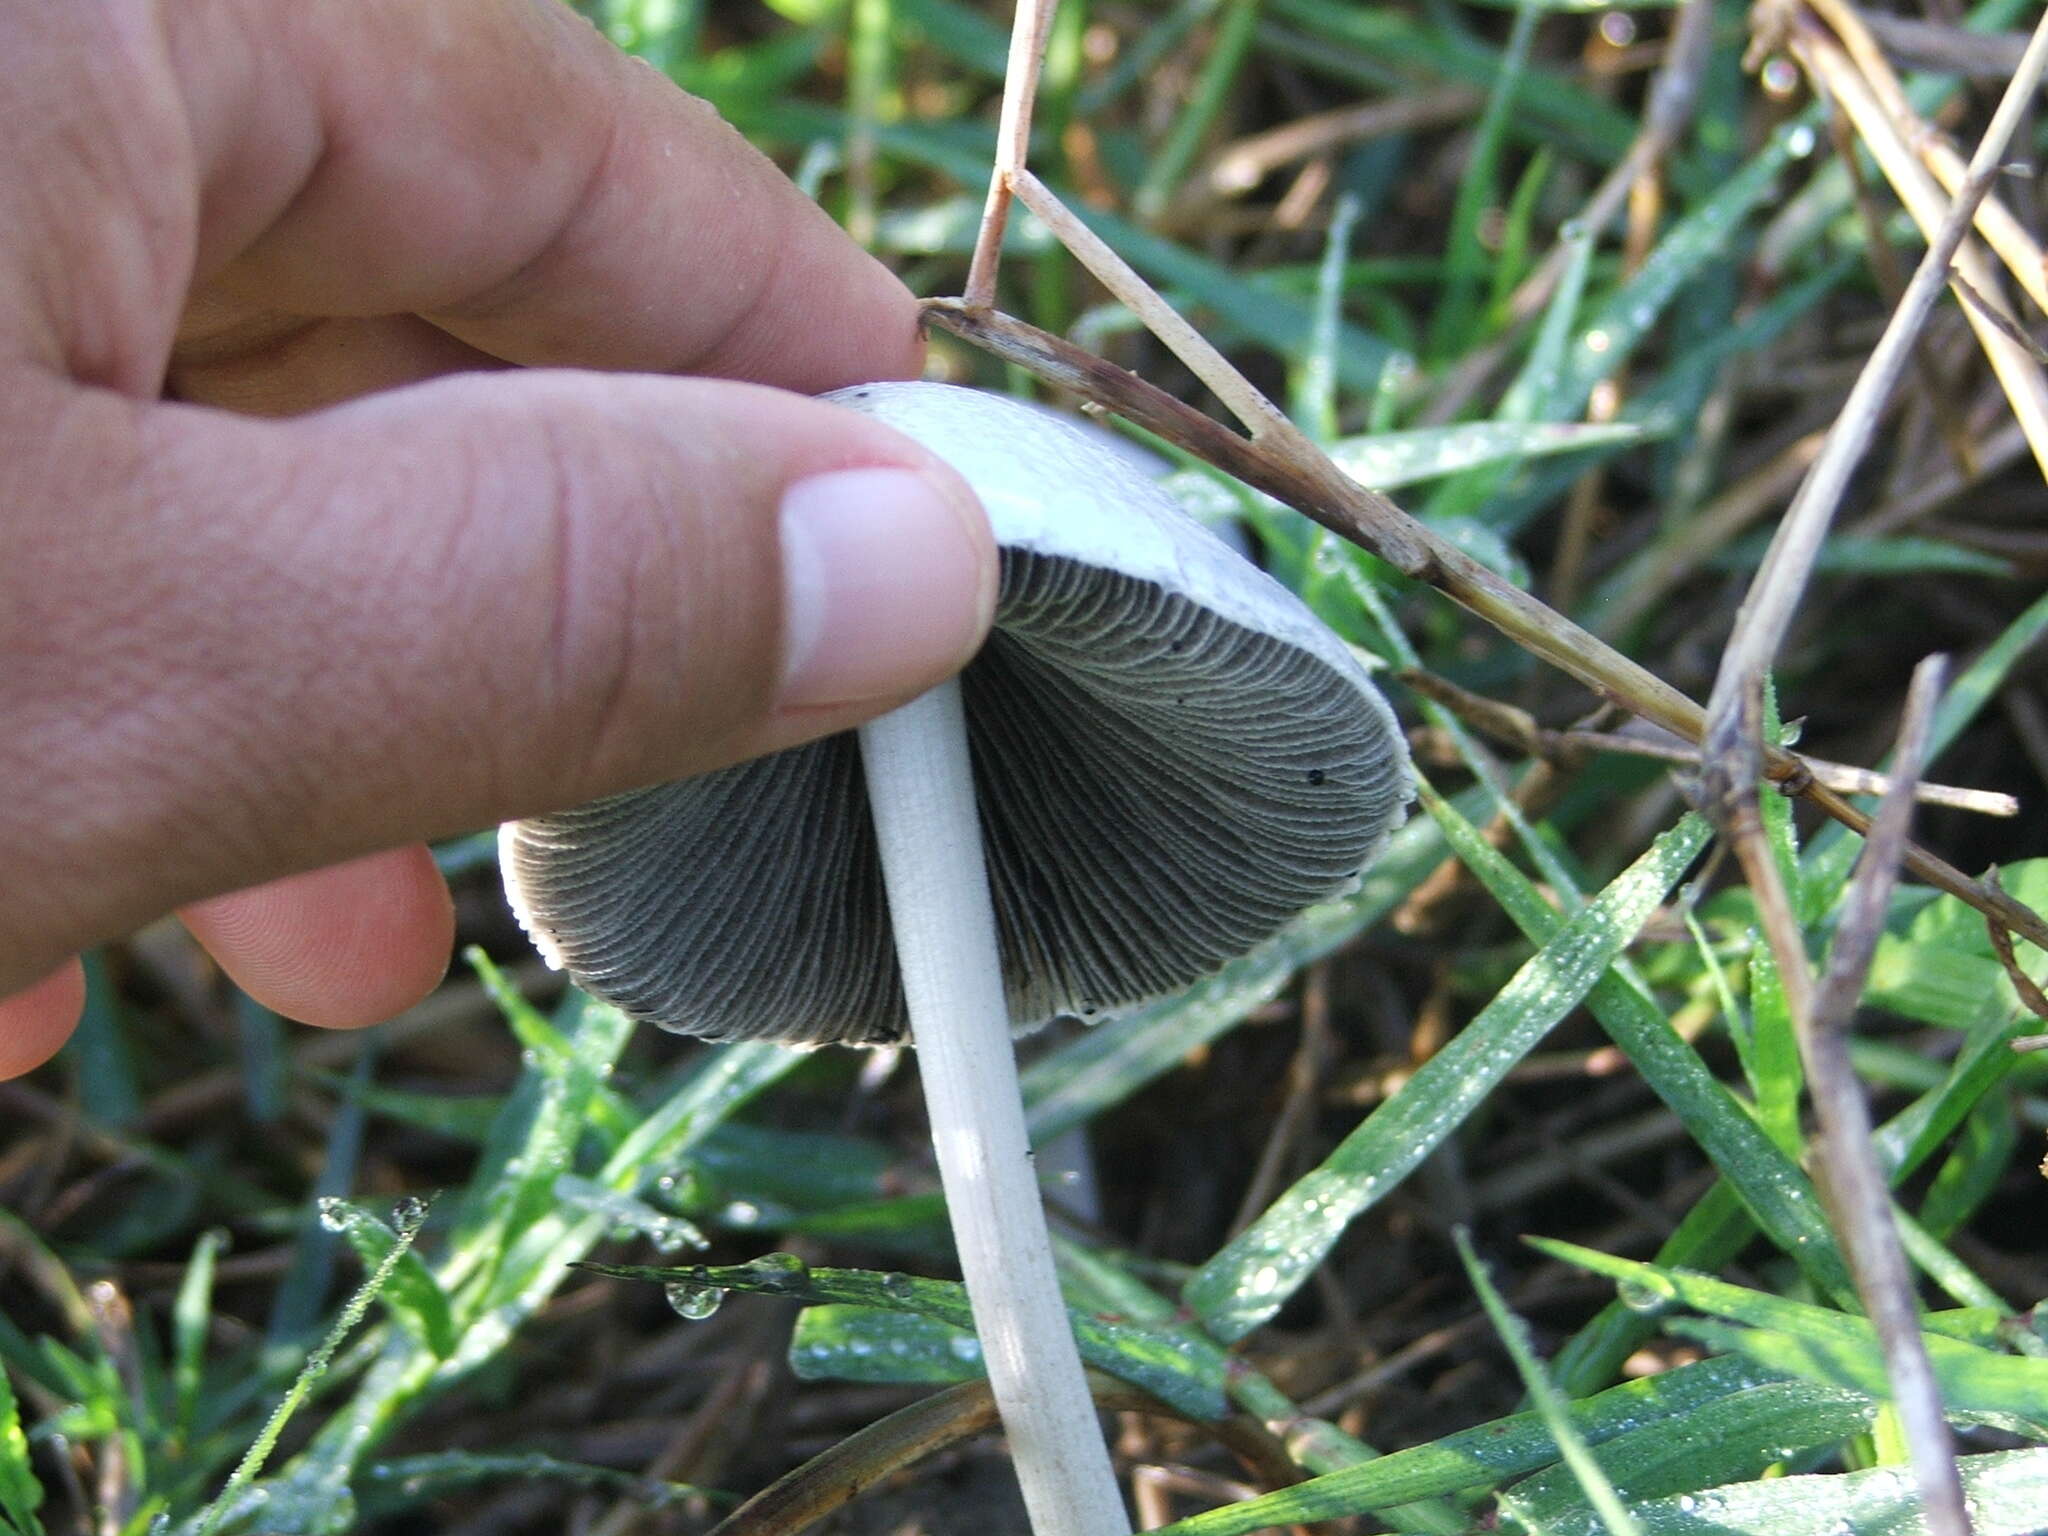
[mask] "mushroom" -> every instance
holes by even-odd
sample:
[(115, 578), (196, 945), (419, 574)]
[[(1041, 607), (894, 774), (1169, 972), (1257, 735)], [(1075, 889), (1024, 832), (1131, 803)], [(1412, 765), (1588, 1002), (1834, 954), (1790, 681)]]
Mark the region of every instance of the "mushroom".
[(916, 1044), (943, 1188), (983, 1354), (1035, 1531), (1042, 1536), (1112, 1536), (1129, 1530), (1059, 1294), (1009, 1038), (1063, 1014), (1092, 1019), (1180, 989), (1268, 938), (1303, 908), (1348, 889), (1377, 854), (1412, 793), (1399, 726), (1352, 653), (1285, 589), (1220, 543), (1114, 453), (1009, 399), (937, 384), (887, 382), (827, 396), (904, 431), (958, 469), (984, 503), (1003, 553), (995, 628), (980, 655), (955, 679), (859, 729), (723, 770), (507, 825), (500, 837), (506, 886), (517, 915), (546, 958), (637, 1019), (709, 1039)]

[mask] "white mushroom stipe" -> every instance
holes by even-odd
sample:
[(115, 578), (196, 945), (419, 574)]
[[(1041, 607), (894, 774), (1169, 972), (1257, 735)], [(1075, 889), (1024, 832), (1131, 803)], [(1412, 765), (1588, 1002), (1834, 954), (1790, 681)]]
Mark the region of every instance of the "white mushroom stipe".
[(950, 1220), (988, 1376), (1009, 1441), (1033, 1530), (1043, 1535), (1126, 1536), (1130, 1529), (1061, 1298), (1028, 1140), (1001, 976), (994, 911), (986, 878), (960, 686), (952, 681), (862, 728), (859, 735), (905, 995)]
[(1118, 455), (1013, 401), (939, 385), (878, 383), (828, 397), (894, 425), (955, 466), (983, 500), (1003, 554), (995, 632), (960, 678), (861, 730), (718, 772), (507, 826), (500, 840), (508, 897), (545, 957), (633, 1016), (704, 1038), (874, 1043), (911, 1036), (918, 1049), (949, 1211), (993, 1388), (1038, 1536), (1119, 1536), (1128, 1529), (1057, 1286), (1007, 1035), (1065, 1013), (1095, 1018), (1183, 987), (1264, 941), (1303, 908), (1351, 889), (1402, 814), (1413, 788), (1398, 724), (1354, 657), (1293, 595), (1219, 543)]

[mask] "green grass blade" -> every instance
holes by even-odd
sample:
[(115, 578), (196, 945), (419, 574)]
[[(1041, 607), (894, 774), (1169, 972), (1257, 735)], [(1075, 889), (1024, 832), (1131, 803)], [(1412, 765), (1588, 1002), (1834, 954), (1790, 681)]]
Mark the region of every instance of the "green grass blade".
[(981, 1376), (980, 1351), (973, 1332), (923, 1315), (845, 1304), (808, 1306), (798, 1317), (787, 1355), (798, 1379), (947, 1385)]
[(344, 1340), (353, 1331), (407, 1253), (418, 1228), (415, 1224), (403, 1227), (384, 1258), (349, 1299), (319, 1345), (313, 1351), (220, 1492), (191, 1523), (198, 1536), (211, 1536), (224, 1524), (243, 1515), (243, 1497), (275, 1447), (286, 1426), (328, 1368)]
[(43, 1527), (36, 1513), (42, 1499), (41, 1486), (33, 1471), (16, 1401), (4, 1367), (0, 1367), (0, 1519), (14, 1536), (43, 1536)]
[[(1674, 1110), (1762, 1227), (1823, 1291), (1853, 1305), (1856, 1292), (1815, 1190), (1792, 1157), (1780, 1149), (1716, 1079), (1694, 1049), (1682, 1039), (1639, 980), (1619, 967), (1599, 980), (1587, 996), (1588, 1008), (1653, 1089)], [(1424, 784), (1423, 803), (1439, 821), (1455, 850), (1532, 942), (1547, 943), (1564, 923), (1531, 883), (1468, 822)]]
[(817, 1209), (831, 1210), (881, 1200), (887, 1194), (898, 1159), (895, 1149), (880, 1141), (839, 1133), (800, 1132), (728, 1120), (696, 1143), (689, 1167), (679, 1177), (674, 1198), (681, 1207), (698, 1214), (711, 1214), (727, 1193), (744, 1192), (749, 1200), (775, 1202), (796, 1210)]
[(1709, 263), (1723, 258), (1748, 217), (1772, 196), (1802, 131), (1810, 138), (1813, 128), (1801, 122), (1780, 127), (1763, 150), (1674, 224), (1633, 275), (1600, 306), (1568, 352), (1553, 401), (1554, 415), (1579, 415), (1596, 384), (1612, 375), (1652, 331), (1673, 299)]
[[(1894, 1205), (1894, 1219), (1898, 1226), (1902, 1245), (1910, 1261), (1962, 1307), (2004, 1309), (2003, 1299), (1911, 1214), (1900, 1206)], [(2009, 1115), (2009, 1109), (2001, 1106), (2001, 1111)]]
[[(1158, 1529), (1154, 1536), (1240, 1536), (1274, 1527), (1343, 1518), (1422, 1499), (1494, 1486), (1557, 1461), (1557, 1448), (1538, 1414), (1528, 1411), (1250, 1500), (1200, 1514)], [(1571, 1405), (1569, 1412), (1577, 1433), (1589, 1444), (1601, 1445), (1626, 1432), (1648, 1426), (1681, 1424), (1705, 1405), (1770, 1380), (1769, 1373), (1738, 1357), (1726, 1357), (1678, 1368), (1643, 1380), (1630, 1382)]]
[[(300, 1218), (291, 1264), (274, 1297), (266, 1327), (266, 1343), (281, 1353), (296, 1353), (323, 1313), (334, 1275), (336, 1236), (320, 1219), (318, 1204), (322, 1199), (343, 1198), (354, 1183), (361, 1154), (364, 1114), (359, 1104), (344, 1097), (329, 1124), (321, 1169), (311, 1192), (313, 1198)], [(357, 1083), (367, 1083), (373, 1075), (377, 1051), (375, 1039), (356, 1059), (350, 1075)]]
[[(1553, 1355), (1552, 1374), (1568, 1395), (1582, 1395), (1614, 1380), (1628, 1356), (1656, 1331), (1654, 1318), (1617, 1300), (1604, 1307)], [(1755, 1223), (1725, 1180), (1717, 1181), (1690, 1209), (1658, 1250), (1657, 1263), (1712, 1269), (1732, 1260), (1755, 1238)]]
[(438, 1358), (445, 1358), (455, 1350), (456, 1328), (449, 1300), (435, 1276), (412, 1248), (412, 1238), (425, 1218), (425, 1201), (406, 1203), (400, 1229), (395, 1229), (366, 1206), (337, 1199), (320, 1201), (321, 1220), (329, 1229), (340, 1232), (368, 1271), (386, 1276), (378, 1295), (391, 1314)]
[(1468, 1233), (1461, 1227), (1453, 1233), (1461, 1261), (1485, 1311), (1511, 1359), (1574, 1484), (1597, 1513), (1608, 1536), (1642, 1536), (1639, 1528), (1621, 1501), (1607, 1475), (1571, 1422), (1567, 1402), (1539, 1361), (1524, 1321), (1510, 1310), (1472, 1249)]
[(657, 1509), (695, 1498), (732, 1503), (730, 1494), (534, 1452), (490, 1453), (451, 1451), (394, 1458), (365, 1468), (361, 1481), (361, 1514), (366, 1518), (416, 1507), (423, 1502), (478, 1483), (521, 1480), (553, 1482), (630, 1499), (646, 1508)]
[[(1773, 1351), (1767, 1365), (1881, 1398), (1890, 1396), (1883, 1355), (1871, 1325), (1863, 1318), (1757, 1291), (1694, 1272), (1645, 1264), (1546, 1239), (1530, 1239), (1533, 1245), (1554, 1257), (1615, 1279), (1649, 1302), (1674, 1302), (1761, 1330)], [(2007, 1414), (2048, 1427), (2048, 1360), (2010, 1356), (1938, 1334), (1922, 1332), (1944, 1405), (1953, 1411)]]
[(1000, 79), (1004, 72), (1007, 53), (1007, 37), (1004, 29), (992, 23), (984, 14), (954, 0), (894, 0), (898, 26), (910, 35), (905, 40), (925, 43), (960, 64), (991, 79)]
[[(1646, 1502), (1633, 1510), (1648, 1536), (1926, 1536), (1929, 1529), (1908, 1467), (1884, 1466), (1833, 1476), (1806, 1475), (1751, 1482)], [(2040, 1536), (2043, 1510), (2048, 1508), (2048, 1451), (2023, 1450), (1962, 1457), (1959, 1463), (1974, 1536)], [(1546, 1536), (1598, 1536), (1598, 1523), (1583, 1515), (1551, 1524)]]
[(1962, 1228), (1997, 1190), (2018, 1149), (2017, 1123), (2007, 1095), (1995, 1092), (1987, 1096), (1968, 1117), (1947, 1158), (1936, 1173), (1919, 1212), (1919, 1220), (1935, 1238), (1945, 1240)]
[[(1262, 25), (1259, 36), (1269, 52), (1295, 60), (1318, 73), (1381, 87), (1412, 84), (1416, 73), (1486, 89), (1493, 85), (1502, 67), (1502, 53), (1472, 36), (1435, 24), (1444, 14), (1440, 10), (1426, 20), (1394, 8), (1358, 5), (1349, 0), (1269, 0), (1269, 13), (1310, 35)], [(1626, 153), (1637, 129), (1632, 116), (1548, 67), (1527, 67), (1507, 127), (1518, 140), (1550, 144), (1601, 166), (1615, 164)]]
[(1431, 320), (1428, 354), (1437, 361), (1459, 355), (1476, 342), (1484, 292), (1495, 260), (1480, 237), (1482, 219), (1497, 202), (1497, 182), (1502, 150), (1542, 9), (1534, 0), (1521, 0), (1505, 47), (1491, 81), (1487, 105), (1473, 133), (1471, 148), (1459, 186), (1445, 245), (1446, 278)]
[[(1704, 1403), (1680, 1424), (1654, 1424), (1622, 1434), (1602, 1447), (1601, 1465), (1630, 1502), (1751, 1478), (1798, 1454), (1831, 1447), (1867, 1431), (1879, 1416), (1880, 1406), (1863, 1393), (1815, 1385), (1805, 1381), (1771, 1381)], [(1588, 1505), (1562, 1466), (1538, 1473), (1501, 1497), (1501, 1511), (1529, 1530), (1547, 1530), (1564, 1521), (1585, 1522)], [(1612, 1520), (1594, 1507), (1603, 1528), (1612, 1531)], [(1643, 1526), (1631, 1508), (1627, 1517), (1639, 1533)]]
[(1340, 440), (1332, 446), (1331, 457), (1354, 478), (1375, 489), (1392, 490), (1466, 470), (1508, 468), (1530, 459), (1602, 449), (1619, 450), (1658, 435), (1662, 429), (1641, 423), (1596, 424), (1495, 421), (1394, 432)]
[(218, 1256), (227, 1244), (227, 1234), (218, 1228), (203, 1232), (194, 1247), (172, 1305), (171, 1422), (178, 1437), (189, 1442), (198, 1427), (207, 1337), (213, 1309), (213, 1288)]
[(1260, 9), (1259, 0), (1227, 0), (1219, 26), (1184, 106), (1167, 137), (1151, 157), (1149, 167), (1131, 202), (1137, 217), (1150, 222), (1158, 217), (1181, 186), (1189, 169), (1214, 124), (1243, 65)]
[[(2015, 1358), (1931, 1334), (1925, 1336), (1946, 1413), (1962, 1421), (1991, 1422), (2035, 1440), (2048, 1440), (2048, 1360)], [(1669, 1332), (1696, 1340), (1712, 1350), (1741, 1352), (1769, 1369), (1861, 1392), (1876, 1400), (1889, 1400), (1890, 1381), (1873, 1331), (1855, 1346), (1834, 1344), (1811, 1335), (1768, 1328), (1747, 1328), (1696, 1318), (1676, 1318), (1666, 1323)]]
[(107, 973), (103, 955), (97, 950), (82, 958), (87, 983), (86, 1001), (77, 1026), (62, 1052), (74, 1074), (80, 1103), (89, 1119), (103, 1126), (122, 1126), (131, 1123), (140, 1110), (141, 1096), (133, 1053), (128, 1040), (123, 1011)]
[(1318, 443), (1329, 444), (1339, 432), (1336, 366), (1344, 292), (1345, 258), (1363, 206), (1354, 192), (1340, 192), (1333, 205), (1325, 240), (1323, 260), (1318, 266), (1310, 344), (1292, 371), (1292, 413), (1297, 423)]
[[(959, 1283), (863, 1270), (811, 1268), (785, 1253), (737, 1266), (642, 1267), (587, 1264), (582, 1268), (621, 1278), (653, 1281), (715, 1303), (712, 1293), (737, 1291), (786, 1297), (808, 1303), (853, 1305), (916, 1315), (966, 1333), (977, 1363), (981, 1355), (965, 1290)], [(1224, 1388), (1226, 1361), (1222, 1349), (1191, 1336), (1127, 1323), (1108, 1322), (1068, 1309), (1082, 1358), (1090, 1365), (1151, 1393), (1199, 1420), (1220, 1418), (1228, 1409)]]
[(1215, 1256), (1190, 1282), (1183, 1296), (1216, 1336), (1233, 1342), (1270, 1318), (1318, 1266), (1351, 1220), (1385, 1195), (1452, 1133), (1523, 1056), (1592, 989), (1709, 840), (1706, 824), (1688, 816), (1561, 929), (1461, 1032), (1359, 1126), (1324, 1163), (1284, 1192), (1263, 1215)]

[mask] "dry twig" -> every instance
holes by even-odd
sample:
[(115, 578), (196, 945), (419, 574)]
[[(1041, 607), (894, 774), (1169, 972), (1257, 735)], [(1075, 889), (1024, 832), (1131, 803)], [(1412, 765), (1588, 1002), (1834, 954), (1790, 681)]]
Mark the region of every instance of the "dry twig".
[[(1801, 1035), (1831, 1213), (1850, 1260), (1861, 1301), (1878, 1334), (1932, 1536), (1967, 1536), (1971, 1526), (1940, 1394), (1922, 1339), (1911, 1273), (1897, 1234), (1888, 1181), (1875, 1155), (1871, 1112), (1850, 1060), (1846, 1035), (1880, 936), (1911, 817), (1911, 787), (1924, 758), (1945, 663), (1933, 656), (1916, 668), (1895, 753), (1897, 784), (1883, 802), (1850, 884), (1842, 918)], [(1777, 955), (1785, 979), (1806, 968), (1803, 951)]]
[[(1134, 375), (1061, 339), (998, 312), (972, 310), (958, 300), (926, 300), (925, 318), (1051, 384), (1109, 409), (1381, 557), (1411, 578), (1426, 583), (1604, 698), (1691, 741), (1700, 741), (1706, 719), (1700, 706), (1629, 658), (1443, 541), (1379, 494), (1349, 479), (1310, 444), (1305, 453), (1238, 433)], [(2023, 904), (1972, 879), (1924, 849), (1909, 847), (1906, 863), (1916, 876), (1994, 918), (2038, 946), (2048, 950), (2048, 924)], [(1763, 751), (1763, 774), (1860, 835), (1869, 819), (1816, 780), (1801, 758), (1772, 745)]]

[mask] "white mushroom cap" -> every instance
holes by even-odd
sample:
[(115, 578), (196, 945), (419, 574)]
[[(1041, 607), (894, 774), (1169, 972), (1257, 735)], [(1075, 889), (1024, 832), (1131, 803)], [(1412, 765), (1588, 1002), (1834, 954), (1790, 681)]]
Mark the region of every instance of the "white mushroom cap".
[[(1351, 652), (1288, 591), (1222, 545), (1143, 476), (1081, 434), (1005, 398), (934, 383), (861, 385), (826, 397), (901, 429), (956, 467), (983, 500), (1003, 554), (994, 634), (961, 678), (1011, 1022), (1022, 1031), (1060, 1015), (1094, 1016), (1177, 990), (1256, 946), (1304, 908), (1346, 890), (1377, 855), (1413, 792), (1399, 725)], [(856, 737), (850, 732), (738, 766), (508, 825), (500, 838), (506, 885), (518, 916), (546, 957), (632, 1016), (703, 1038), (872, 1043), (900, 1040), (907, 1023)]]

